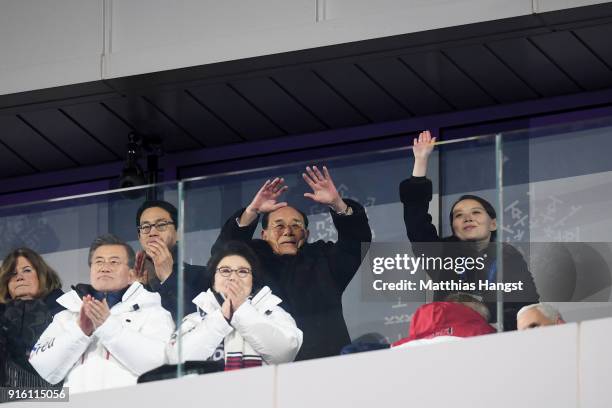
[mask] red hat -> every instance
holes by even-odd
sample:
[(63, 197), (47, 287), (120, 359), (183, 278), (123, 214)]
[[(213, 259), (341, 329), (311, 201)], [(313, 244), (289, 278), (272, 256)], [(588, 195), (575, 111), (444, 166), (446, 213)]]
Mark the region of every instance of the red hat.
[(409, 330), (409, 336), (392, 344), (393, 347), (400, 345), (413, 340), (432, 338), (440, 336), (469, 337), (486, 334), (494, 333), (495, 329), (490, 325), (486, 321), (481, 315), (472, 309), (460, 303), (452, 302), (433, 302), (419, 307), (412, 317)]

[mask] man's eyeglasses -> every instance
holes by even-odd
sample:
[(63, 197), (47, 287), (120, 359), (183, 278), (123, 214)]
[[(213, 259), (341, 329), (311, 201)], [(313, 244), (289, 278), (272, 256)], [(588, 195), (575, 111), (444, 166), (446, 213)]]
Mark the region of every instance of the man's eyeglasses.
[(296, 222), (289, 224), (279, 223), (272, 225), (273, 230), (277, 231), (278, 232), (282, 232), (288, 227), (289, 227), (291, 231), (295, 233), (300, 231), (304, 229), (304, 224), (300, 222)]
[(100, 259), (95, 259), (93, 263), (97, 269), (101, 268), (106, 264), (107, 264), (112, 268), (110, 269), (115, 269), (125, 263), (123, 262), (122, 262), (118, 259), (114, 259), (106, 260), (100, 258)]
[(248, 268), (244, 267), (235, 269), (227, 267), (221, 267), (216, 270), (221, 276), (226, 278), (231, 276), (232, 272), (234, 272), (242, 279), (246, 278), (250, 273), (251, 275), (251, 270)]
[(153, 228), (154, 226), (157, 231), (161, 232), (165, 231), (168, 227), (169, 225), (173, 225), (175, 223), (171, 221), (160, 221), (154, 224), (144, 224), (137, 227), (139, 233), (148, 234), (150, 233), (152, 228)]

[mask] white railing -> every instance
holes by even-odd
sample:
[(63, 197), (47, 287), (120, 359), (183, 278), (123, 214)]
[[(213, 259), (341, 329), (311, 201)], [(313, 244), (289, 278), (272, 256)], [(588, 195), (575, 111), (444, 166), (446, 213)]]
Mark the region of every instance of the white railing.
[(90, 408), (137, 404), (148, 407), (202, 407), (206, 406), (291, 408), (340, 407), (450, 407), (457, 408), (494, 407), (498, 408), (535, 407), (611, 407), (612, 403), (609, 369), (612, 362), (612, 349), (609, 345), (612, 334), (612, 318), (531, 330), (526, 332), (511, 332), (400, 350), (385, 350), (268, 367), (182, 378), (99, 392), (71, 396), (69, 406), (86, 406)]

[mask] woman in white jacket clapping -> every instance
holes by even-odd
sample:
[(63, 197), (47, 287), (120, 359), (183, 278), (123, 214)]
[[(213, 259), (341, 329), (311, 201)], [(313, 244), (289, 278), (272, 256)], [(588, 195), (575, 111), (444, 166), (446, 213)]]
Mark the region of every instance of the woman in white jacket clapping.
[(293, 318), (279, 306), (282, 300), (273, 294), (269, 288), (261, 285), (261, 274), (257, 257), (248, 245), (241, 242), (228, 242), (221, 250), (214, 254), (208, 264), (208, 271), (212, 274), (211, 289), (198, 295), (192, 302), (198, 307), (198, 311), (185, 317), (179, 329), (171, 340), (168, 352), (170, 362), (178, 363), (178, 341), (182, 342), (180, 361), (200, 360), (224, 361), (225, 371), (269, 364), (276, 364), (293, 361), (301, 346), (303, 337), (302, 331), (298, 329)]

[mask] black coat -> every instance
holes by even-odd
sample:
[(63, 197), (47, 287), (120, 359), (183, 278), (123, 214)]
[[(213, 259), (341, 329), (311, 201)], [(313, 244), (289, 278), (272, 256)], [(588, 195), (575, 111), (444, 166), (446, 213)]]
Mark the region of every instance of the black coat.
[[(38, 375), (28, 361), (30, 352), (40, 336), (51, 322), (54, 315), (64, 309), (56, 301), (63, 293), (60, 289), (56, 289), (43, 298), (28, 300), (13, 300), (3, 305), (0, 311), (0, 342), (5, 344), (5, 354), (1, 360), (5, 363), (17, 368), (20, 372), (27, 372), (40, 379), (39, 387), (47, 384)], [(15, 378), (7, 378), (11, 386), (25, 386), (25, 384), (14, 384)], [(1, 368), (5, 370), (7, 366)]]
[(212, 250), (213, 254), (225, 241), (236, 240), (249, 243), (257, 254), (262, 265), (264, 281), (284, 302), (280, 305), (293, 316), (298, 326), (304, 333), (304, 341), (296, 360), (301, 360), (338, 355), (342, 347), (350, 343), (350, 338), (343, 314), (342, 303), (342, 294), (354, 276), (362, 261), (361, 243), (370, 243), (372, 236), (365, 210), (359, 203), (349, 200), (344, 200), (353, 210), (353, 214), (346, 216), (338, 215), (330, 211), (335, 226), (338, 232), (338, 240), (334, 243), (321, 240), (303, 245), (296, 255), (276, 255), (266, 241), (252, 238), (257, 226), (256, 220), (246, 227), (239, 227), (236, 221), (244, 210), (237, 211), (225, 224)]
[[(451, 280), (476, 283), (488, 279), (488, 274), (496, 261), (496, 245), (493, 241), (485, 250), (478, 251), (473, 243), (463, 242), (454, 236), (441, 238), (432, 222), (432, 218), (428, 211), (429, 204), (432, 198), (432, 184), (430, 180), (424, 177), (411, 177), (400, 184), (399, 192), (404, 209), (404, 219), (407, 235), (412, 244), (415, 254), (425, 252), (430, 256), (436, 256), (456, 258), (461, 257), (485, 257), (484, 267), (481, 271), (475, 270), (459, 275), (451, 271), (443, 270), (428, 270), (429, 277), (435, 282), (447, 281)], [(538, 301), (539, 297), (532, 276), (522, 255), (512, 246), (508, 244), (503, 244), (502, 249), (504, 282), (523, 282), (523, 290), (519, 292), (504, 293), (504, 330), (516, 330), (516, 314), (521, 307)], [(491, 314), (492, 321), (496, 321), (496, 291), (463, 291), (470, 292), (483, 298)], [(442, 300), (452, 292), (446, 291), (435, 291), (433, 300)]]
[[(178, 277), (177, 259), (178, 259), (177, 247), (176, 246), (171, 250), (174, 261), (172, 273), (162, 284), (155, 274), (155, 268), (152, 262), (149, 258), (145, 258), (145, 267), (150, 271), (149, 276), (149, 281), (144, 285), (147, 290), (159, 293), (163, 307), (170, 312), (173, 318), (177, 324), (179, 286)], [(197, 310), (196, 306), (191, 301), (201, 292), (208, 290), (210, 279), (205, 266), (193, 265), (183, 263), (184, 267), (184, 282), (182, 286), (183, 294), (183, 317)]]

